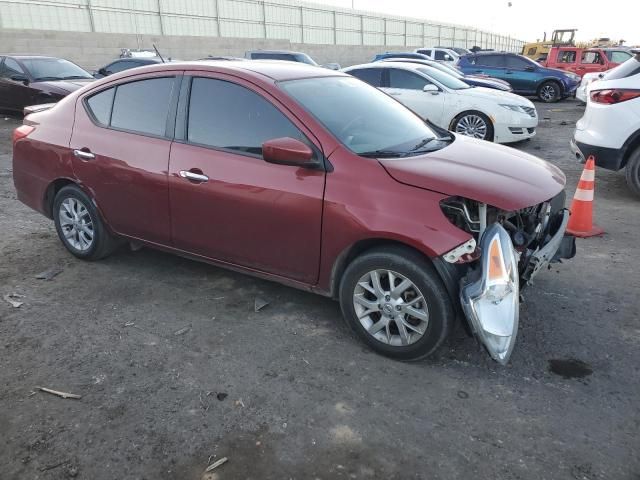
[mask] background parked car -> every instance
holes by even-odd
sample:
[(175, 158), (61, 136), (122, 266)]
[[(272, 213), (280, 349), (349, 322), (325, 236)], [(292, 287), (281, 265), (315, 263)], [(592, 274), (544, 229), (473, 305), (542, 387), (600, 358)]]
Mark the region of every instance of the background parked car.
[(417, 59), (415, 60), (434, 60), (429, 56), (421, 53), (409, 52), (384, 52), (386, 53), (377, 54), (373, 57), (375, 58), (371, 61), (378, 61), (390, 58)]
[(423, 47), (415, 50), (416, 53), (420, 53), (428, 56), (434, 60), (446, 62), (455, 63), (459, 59), (460, 55), (451, 49), (443, 48), (439, 47), (429, 48)]
[(386, 92), (425, 119), (440, 127), (460, 134), (498, 143), (514, 142), (533, 137), (538, 123), (537, 113), (533, 104), (525, 98), (511, 93), (478, 87), (471, 88), (468, 84), (446, 73), (429, 66), (412, 63), (394, 62), (376, 62), (347, 68), (344, 71)]
[(339, 64), (333, 62), (322, 65), (320, 65), (316, 62), (306, 53), (282, 50), (257, 50), (253, 51), (247, 51), (244, 58), (256, 60), (266, 59), (290, 61), (316, 66), (321, 66), (328, 69), (337, 70), (341, 68)]
[(548, 54), (547, 58), (540, 64), (546, 67), (556, 68), (574, 73), (581, 77), (587, 73), (594, 73), (603, 72), (612, 68), (628, 60), (632, 55), (629, 51), (621, 49), (581, 48), (570, 46), (565, 47), (552, 47)]
[(458, 54), (459, 56), (467, 54), (472, 53), (471, 50), (465, 48), (457, 47), (436, 46), (435, 48), (440, 49), (451, 50)]
[(162, 59), (156, 56), (154, 57), (120, 58), (93, 72), (93, 76), (96, 78), (102, 78), (109, 75), (133, 68), (148, 65), (163, 63)]
[(627, 183), (632, 192), (640, 197), (640, 49), (632, 51), (636, 55), (624, 63), (605, 73), (602, 78), (587, 85), (587, 105), (583, 116), (577, 123), (573, 141), (571, 143), (572, 151), (582, 160), (593, 154), (597, 166), (614, 171), (625, 169)]
[(0, 56), (0, 109), (9, 111), (22, 113), (26, 106), (56, 102), (67, 95), (94, 80), (91, 74), (68, 60), (53, 57), (25, 55), (21, 56)]
[(407, 59), (391, 57), (380, 60), (383, 62), (403, 62), (421, 64), (435, 68), (451, 75), (463, 81), (471, 86), (476, 86), (511, 92), (513, 90), (509, 83), (502, 80), (493, 78), (485, 75), (481, 76), (466, 75), (452, 65), (446, 62), (439, 62), (431, 60), (411, 59)]
[(573, 95), (580, 81), (580, 77), (572, 73), (544, 67), (530, 59), (521, 55), (499, 52), (480, 52), (460, 57), (457, 66), (466, 74), (486, 74), (509, 82), (513, 88), (514, 92), (523, 95), (537, 96), (542, 102), (554, 102)]

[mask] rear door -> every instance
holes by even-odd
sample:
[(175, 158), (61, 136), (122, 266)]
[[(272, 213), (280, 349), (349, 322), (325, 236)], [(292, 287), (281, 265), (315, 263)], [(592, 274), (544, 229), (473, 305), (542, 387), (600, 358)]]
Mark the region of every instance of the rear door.
[(560, 48), (555, 51), (552, 50), (546, 63), (547, 66), (573, 72), (579, 71), (578, 58), (579, 54), (579, 50), (574, 48)]
[(587, 73), (604, 71), (606, 67), (605, 66), (605, 60), (601, 50), (584, 50), (582, 53), (579, 64), (576, 71), (581, 76)]
[(464, 72), (474, 74), (482, 74), (505, 80), (510, 82), (511, 76), (506, 74), (504, 55), (498, 55), (488, 54), (486, 55), (476, 55), (474, 60), (472, 60), (473, 64), (466, 68)]
[(446, 92), (444, 92), (438, 86), (438, 91), (426, 92), (423, 89), (426, 84), (434, 84), (424, 77), (413, 72), (397, 68), (387, 68), (388, 79), (387, 84), (382, 90), (393, 96), (399, 101), (425, 119), (429, 120), (437, 125), (442, 126), (444, 104)]
[(77, 102), (75, 123), (70, 144), (74, 152), (73, 168), (76, 176), (91, 193), (102, 213), (111, 227), (118, 233), (163, 245), (170, 244), (168, 189), (167, 174), (181, 72), (162, 72), (122, 82), (94, 93), (81, 96)]
[(317, 281), (320, 257), (321, 224), (325, 178), (325, 171), (266, 163), (262, 157), (262, 144), (268, 140), (283, 137), (291, 137), (307, 143), (319, 158), (322, 154), (319, 144), (305, 127), (281, 104), (266, 92), (246, 81), (221, 74), (193, 72), (194, 77), (189, 79), (180, 103), (175, 142), (171, 149), (169, 178), (173, 244), (179, 249), (205, 257), (265, 272), (312, 285)]

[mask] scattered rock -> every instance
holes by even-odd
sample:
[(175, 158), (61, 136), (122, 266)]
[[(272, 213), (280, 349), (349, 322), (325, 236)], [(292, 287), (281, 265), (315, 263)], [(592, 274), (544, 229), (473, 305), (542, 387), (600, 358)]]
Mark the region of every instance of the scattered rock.
[(466, 392), (461, 390), (457, 392), (457, 396), (462, 399), (467, 399), (469, 398), (469, 394)]
[(255, 298), (254, 307), (255, 312), (258, 312), (268, 305), (269, 305), (269, 302), (259, 297)]
[(228, 394), (223, 392), (219, 392), (221, 393), (217, 393), (216, 396), (217, 400), (222, 401), (224, 401), (228, 396)]
[(23, 298), (26, 296), (15, 293), (11, 293), (4, 296), (3, 299), (9, 303), (13, 308), (17, 308), (21, 307), (24, 303), (15, 299)]
[(186, 333), (191, 329), (191, 325), (184, 327), (174, 332), (174, 335), (177, 336), (182, 335)]
[(37, 279), (50, 281), (51, 280), (58, 275), (64, 271), (61, 267), (53, 267), (36, 275), (35, 278)]
[(608, 306), (606, 309), (607, 312), (614, 313), (618, 311), (618, 309), (614, 306)]

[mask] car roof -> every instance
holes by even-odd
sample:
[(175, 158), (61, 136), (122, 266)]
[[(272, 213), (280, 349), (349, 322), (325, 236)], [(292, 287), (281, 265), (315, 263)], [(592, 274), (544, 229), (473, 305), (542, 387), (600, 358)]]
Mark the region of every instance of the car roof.
[(303, 52), (292, 51), (286, 50), (250, 50), (245, 53), (253, 54), (254, 53), (279, 54), (291, 54), (295, 55), (304, 54)]
[(62, 59), (58, 57), (57, 57), (41, 55), (18, 55), (4, 54), (0, 54), (0, 57), (9, 57), (20, 60), (29, 59)]
[[(195, 61), (187, 61), (155, 64), (139, 68), (139, 72), (152, 72), (166, 70), (207, 70), (235, 75), (242, 74), (249, 77), (266, 77), (274, 81), (281, 81), (306, 78), (338, 76), (345, 76), (345, 74), (337, 71), (301, 63), (278, 60), (247, 60), (243, 61), (227, 60), (199, 60)], [(126, 71), (114, 75), (126, 76)], [(110, 78), (119, 78), (112, 75)]]
[(425, 64), (419, 63), (404, 62), (400, 61), (388, 62), (383, 62), (379, 61), (365, 64), (357, 65), (352, 66), (345, 69), (346, 72), (353, 69), (370, 68), (401, 68), (407, 70), (411, 70), (415, 71), (419, 68), (433, 69), (435, 68)]

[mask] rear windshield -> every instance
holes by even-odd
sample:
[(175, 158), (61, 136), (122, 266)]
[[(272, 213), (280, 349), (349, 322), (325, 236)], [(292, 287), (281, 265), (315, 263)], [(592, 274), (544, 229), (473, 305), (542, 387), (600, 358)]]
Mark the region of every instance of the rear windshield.
[(634, 56), (636, 57), (631, 58), (625, 62), (610, 70), (603, 76), (603, 80), (612, 80), (630, 77), (635, 75), (640, 74), (640, 53)]

